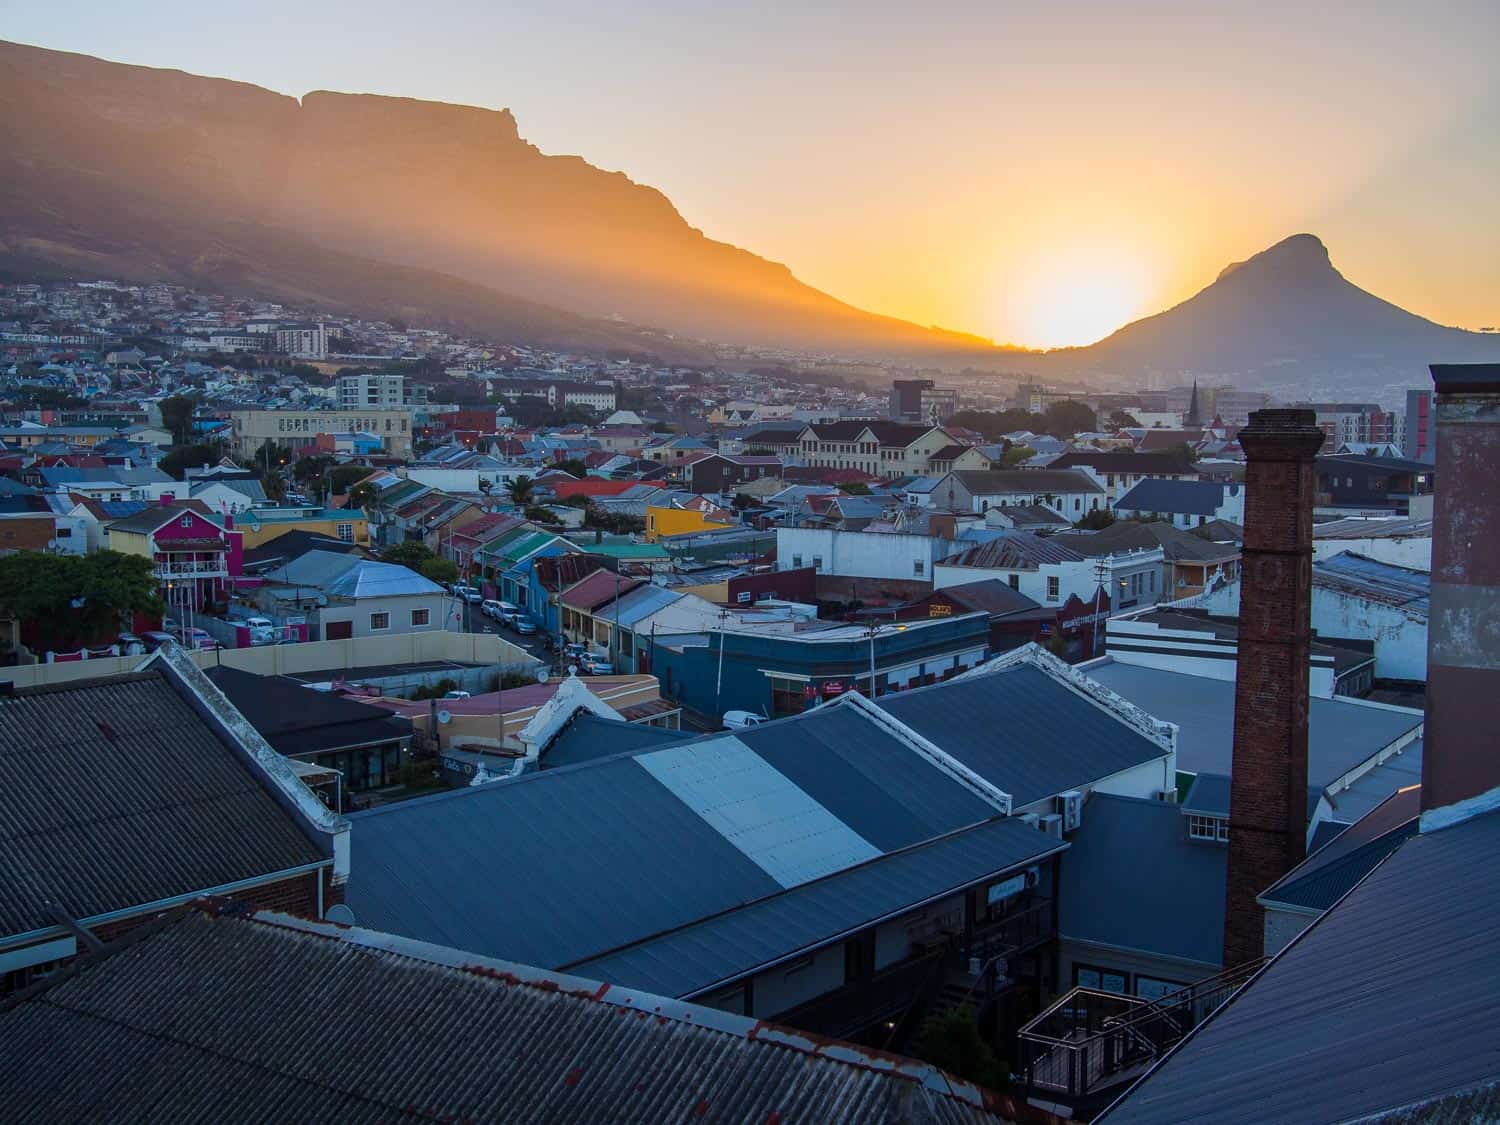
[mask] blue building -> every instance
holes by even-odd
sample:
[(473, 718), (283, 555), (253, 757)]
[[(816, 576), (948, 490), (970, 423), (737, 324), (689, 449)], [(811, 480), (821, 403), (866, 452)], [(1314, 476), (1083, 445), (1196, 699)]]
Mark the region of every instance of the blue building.
[(869, 696), (871, 649), (874, 645), (875, 694), (879, 696), (944, 680), (982, 662), (988, 654), (989, 627), (987, 614), (975, 613), (945, 618), (879, 625), (872, 636), (869, 626), (818, 621), (792, 631), (723, 631), (654, 637), (647, 664), (662, 682), (662, 694), (706, 715), (716, 716), (732, 709), (773, 717), (797, 714), (816, 703), (856, 689)]

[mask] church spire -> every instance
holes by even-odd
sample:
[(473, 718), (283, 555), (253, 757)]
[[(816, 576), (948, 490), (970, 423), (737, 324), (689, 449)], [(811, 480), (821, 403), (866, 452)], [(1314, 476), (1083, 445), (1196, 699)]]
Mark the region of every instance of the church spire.
[(1185, 421), (1186, 426), (1201, 426), (1202, 420), (1200, 412), (1198, 392), (1198, 384), (1195, 377), (1193, 384), (1188, 412)]

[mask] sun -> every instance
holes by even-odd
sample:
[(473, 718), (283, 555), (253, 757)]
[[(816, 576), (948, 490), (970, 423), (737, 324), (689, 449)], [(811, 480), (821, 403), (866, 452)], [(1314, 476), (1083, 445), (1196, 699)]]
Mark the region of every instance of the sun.
[(1151, 282), (1144, 264), (1127, 258), (1108, 259), (1074, 254), (1043, 268), (1023, 283), (1023, 294), (1018, 303), (1019, 337), (1031, 346), (1049, 348), (1090, 344), (1104, 337), (1131, 320), (1143, 314)]

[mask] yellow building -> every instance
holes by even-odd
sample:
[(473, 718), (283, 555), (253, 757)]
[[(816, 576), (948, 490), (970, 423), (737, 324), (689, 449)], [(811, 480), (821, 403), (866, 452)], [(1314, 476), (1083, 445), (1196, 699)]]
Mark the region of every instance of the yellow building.
[(656, 542), (659, 537), (721, 529), (736, 526), (732, 523), (709, 519), (705, 512), (686, 508), (648, 506), (646, 510), (646, 538), (648, 542)]
[(253, 508), (242, 511), (235, 516), (235, 527), (242, 532), (244, 549), (249, 550), (262, 546), (293, 530), (305, 531), (368, 547), (370, 542), (367, 516), (362, 508), (341, 509), (333, 508)]

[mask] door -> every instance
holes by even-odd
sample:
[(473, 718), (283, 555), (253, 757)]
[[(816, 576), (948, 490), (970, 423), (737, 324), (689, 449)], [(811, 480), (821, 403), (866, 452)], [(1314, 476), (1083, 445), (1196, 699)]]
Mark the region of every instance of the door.
[(325, 627), (325, 640), (334, 640), (351, 639), (353, 625), (352, 621), (329, 621)]

